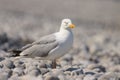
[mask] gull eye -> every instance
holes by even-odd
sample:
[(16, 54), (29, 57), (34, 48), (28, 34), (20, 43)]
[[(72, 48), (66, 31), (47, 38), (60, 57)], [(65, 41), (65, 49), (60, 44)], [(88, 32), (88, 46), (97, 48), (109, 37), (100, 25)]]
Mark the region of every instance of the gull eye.
[(68, 25), (68, 22), (63, 22), (67, 25)]

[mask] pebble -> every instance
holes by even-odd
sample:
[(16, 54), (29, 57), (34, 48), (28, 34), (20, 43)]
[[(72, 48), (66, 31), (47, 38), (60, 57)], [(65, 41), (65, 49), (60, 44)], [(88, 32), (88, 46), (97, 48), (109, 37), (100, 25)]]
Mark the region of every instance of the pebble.
[(85, 72), (86, 75), (95, 75), (96, 73), (91, 71), (89, 72)]
[(77, 75), (77, 76), (85, 74), (84, 73), (82, 69), (78, 69), (71, 72), (71, 74), (72, 76)]
[(109, 71), (114, 72), (119, 72), (120, 74), (120, 65), (116, 65), (116, 66), (111, 67), (107, 70)]
[(29, 66), (27, 69), (26, 67), (25, 74), (33, 75), (34, 76), (39, 76), (37, 75), (41, 74), (40, 68), (39, 70), (36, 66)]
[(5, 65), (3, 66), (6, 67), (10, 69), (14, 68), (15, 66), (13, 62), (14, 61), (12, 61), (8, 59), (5, 60), (1, 63)]
[(97, 78), (95, 76), (91, 75), (87, 75), (82, 79), (85, 80), (97, 80)]
[(15, 68), (16, 67), (20, 67), (18, 68), (25, 69), (26, 68), (24, 62), (19, 60), (18, 60), (14, 61)]
[(20, 76), (24, 75), (24, 70), (18, 67), (19, 68), (15, 68), (14, 67), (13, 72), (12, 74), (14, 75), (18, 74), (16, 75)]
[(90, 64), (92, 65), (88, 65), (87, 69), (99, 71), (97, 72), (106, 72), (106, 68), (104, 66), (96, 64)]
[(8, 80), (8, 78), (9, 78), (7, 73), (0, 73), (0, 80)]
[(6, 56), (7, 57), (10, 56), (8, 55), (10, 54), (0, 49), (0, 61), (4, 60)]
[(33, 70), (37, 69), (37, 67), (33, 66), (28, 66), (30, 67), (26, 67), (25, 72), (26, 74)]
[(36, 68), (37, 69), (32, 70), (29, 72), (28, 73), (28, 74), (33, 76), (37, 76), (41, 74), (41, 71), (40, 70)]
[(20, 80), (18, 75), (14, 75), (12, 76), (7, 80)]
[(42, 80), (44, 79), (40, 76), (36, 77), (36, 76), (29, 75), (26, 75), (22, 76), (18, 79), (23, 80)]
[(48, 71), (49, 73), (49, 70), (45, 68), (40, 68), (41, 74), (43, 75), (47, 73)]
[(8, 78), (10, 78), (12, 74), (12, 70), (8, 69), (2, 69), (4, 68), (0, 69), (0, 80), (8, 80)]
[(3, 68), (4, 66), (4, 64), (0, 62), (0, 68)]
[(97, 79), (100, 80), (119, 80), (120, 79), (120, 75), (117, 75), (117, 73), (109, 72), (106, 73)]
[(44, 79), (47, 80), (61, 80), (56, 76), (50, 76), (52, 75), (48, 76)]
[(39, 68), (47, 68), (47, 64), (46, 66), (45, 62), (41, 61), (38, 65)]
[(5, 58), (4, 57), (0, 57), (0, 62), (4, 60)]

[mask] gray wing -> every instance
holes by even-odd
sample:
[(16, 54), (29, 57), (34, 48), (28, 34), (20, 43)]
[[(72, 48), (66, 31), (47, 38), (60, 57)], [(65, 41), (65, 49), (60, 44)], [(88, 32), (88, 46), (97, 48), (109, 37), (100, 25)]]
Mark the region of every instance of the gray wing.
[(33, 43), (26, 46), (21, 49), (24, 49), (22, 53), (19, 55), (26, 56), (35, 57), (35, 56), (39, 57), (43, 57), (47, 56), (49, 52), (58, 46), (58, 41), (57, 43), (56, 39), (54, 35), (50, 35), (43, 37), (39, 40), (35, 42), (33, 42)]
[(32, 44), (28, 44), (20, 49), (22, 51), (23, 51), (28, 48), (32, 47), (33, 45), (40, 44), (46, 44), (51, 43), (56, 41), (55, 37), (52, 33), (51, 35), (45, 36), (41, 38), (37, 41), (33, 42)]

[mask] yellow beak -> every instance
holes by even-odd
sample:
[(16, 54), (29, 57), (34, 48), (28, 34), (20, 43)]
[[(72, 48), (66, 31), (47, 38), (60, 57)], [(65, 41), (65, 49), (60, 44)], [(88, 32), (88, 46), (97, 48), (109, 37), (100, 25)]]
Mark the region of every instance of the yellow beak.
[(71, 28), (75, 28), (75, 25), (74, 24), (70, 24), (69, 27)]

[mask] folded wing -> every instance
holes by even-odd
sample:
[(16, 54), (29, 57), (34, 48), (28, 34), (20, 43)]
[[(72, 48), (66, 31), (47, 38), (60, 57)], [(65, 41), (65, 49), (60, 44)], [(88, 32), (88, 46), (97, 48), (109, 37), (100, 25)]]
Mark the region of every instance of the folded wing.
[(55, 37), (52, 33), (52, 35), (50, 35), (43, 37), (37, 41), (32, 43), (33, 44), (29, 44), (24, 47), (20, 50), (24, 51), (19, 54), (23, 56), (34, 57), (44, 57), (48, 55), (50, 51), (54, 49), (58, 46), (58, 42), (57, 42)]

